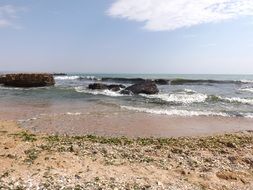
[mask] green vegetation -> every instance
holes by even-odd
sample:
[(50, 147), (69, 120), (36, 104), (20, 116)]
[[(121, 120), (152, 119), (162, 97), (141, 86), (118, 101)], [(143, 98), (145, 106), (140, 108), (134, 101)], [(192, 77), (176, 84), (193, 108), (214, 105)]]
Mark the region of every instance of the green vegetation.
[(26, 149), (25, 154), (27, 155), (27, 159), (26, 157), (25, 162), (30, 163), (30, 164), (34, 163), (34, 161), (38, 158), (39, 154), (41, 151), (34, 148), (32, 148), (27, 150)]
[(19, 138), (23, 141), (28, 142), (33, 142), (37, 140), (36, 135), (29, 133), (25, 131), (23, 131), (18, 133), (12, 134), (10, 134)]
[(134, 139), (123, 137), (104, 137), (92, 135), (80, 136), (51, 136), (45, 137), (48, 143), (56, 145), (57, 144), (68, 145), (77, 144), (81, 144), (85, 142), (90, 142), (94, 143), (107, 144), (119, 146), (131, 145), (148, 146), (153, 146), (158, 149), (168, 146), (172, 146), (171, 147), (175, 146), (183, 148), (188, 148), (192, 149), (199, 148), (203, 148), (214, 149), (227, 147), (230, 148), (234, 148), (237, 146), (243, 146), (253, 142), (253, 136), (239, 136), (235, 134), (227, 134), (225, 135), (216, 136), (212, 137), (192, 138), (183, 137), (181, 138), (138, 138)]

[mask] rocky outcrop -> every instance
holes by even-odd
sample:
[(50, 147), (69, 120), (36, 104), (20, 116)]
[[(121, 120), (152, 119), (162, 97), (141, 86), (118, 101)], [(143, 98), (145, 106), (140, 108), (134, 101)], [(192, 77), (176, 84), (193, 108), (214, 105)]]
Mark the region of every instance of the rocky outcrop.
[(5, 86), (20, 87), (36, 87), (51, 86), (55, 84), (54, 78), (52, 74), (40, 73), (32, 74), (28, 74), (21, 73), (17, 74), (6, 74), (4, 79), (3, 83)]
[(121, 91), (122, 94), (127, 94), (131, 93), (136, 94), (142, 94), (140, 93), (147, 94), (157, 94), (159, 91), (155, 83), (156, 82), (150, 81), (146, 81), (144, 82), (143, 82), (136, 84), (130, 86), (125, 89), (126, 90)]
[(159, 92), (155, 82), (153, 81), (146, 80), (146, 81), (135, 84), (130, 86), (126, 88), (124, 85), (120, 84), (113, 84), (109, 85), (101, 83), (93, 83), (88, 86), (88, 89), (95, 90), (105, 90), (120, 91), (121, 94), (142, 94), (140, 93), (147, 94), (155, 94)]
[[(142, 83), (147, 81), (151, 81), (148, 79), (140, 78), (123, 78), (113, 77), (109, 78), (111, 77), (105, 77), (107, 78), (103, 78), (100, 80), (107, 82), (113, 82), (122, 83), (133, 84)], [(166, 85), (170, 82), (169, 81), (168, 79), (153, 79), (152, 81), (153, 81), (158, 85)]]
[(125, 78), (111, 77), (113, 78), (108, 77), (104, 77), (100, 80), (107, 82), (111, 82), (122, 83), (134, 84), (144, 82), (147, 80), (140, 78)]
[(3, 84), (5, 79), (5, 76), (4, 75), (0, 75), (0, 84)]
[(98, 83), (92, 83), (94, 84), (89, 84), (88, 89), (95, 90), (103, 90), (108, 89), (107, 85), (106, 84)]
[(54, 76), (67, 76), (67, 74), (65, 73), (53, 73)]
[(92, 83), (94, 84), (89, 84), (88, 88), (94, 90), (106, 90), (106, 89), (114, 91), (118, 91), (122, 89), (123, 88), (125, 88), (125, 86), (120, 84), (118, 85), (119, 84), (114, 84), (108, 85), (101, 83)]

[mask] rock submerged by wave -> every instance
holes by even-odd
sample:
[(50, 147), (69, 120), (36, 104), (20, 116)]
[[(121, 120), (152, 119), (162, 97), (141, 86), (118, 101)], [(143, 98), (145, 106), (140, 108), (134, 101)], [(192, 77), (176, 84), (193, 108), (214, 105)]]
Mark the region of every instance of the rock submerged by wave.
[(19, 73), (17, 74), (6, 74), (2, 82), (5, 86), (18, 87), (37, 87), (52, 86), (56, 83), (52, 74), (42, 73), (35, 73), (27, 74), (23, 73)]
[(94, 84), (89, 84), (88, 88), (92, 90), (107, 90), (118, 91), (122, 89), (123, 88), (127, 88), (123, 85), (119, 84), (112, 84), (108, 85), (101, 83), (92, 83)]

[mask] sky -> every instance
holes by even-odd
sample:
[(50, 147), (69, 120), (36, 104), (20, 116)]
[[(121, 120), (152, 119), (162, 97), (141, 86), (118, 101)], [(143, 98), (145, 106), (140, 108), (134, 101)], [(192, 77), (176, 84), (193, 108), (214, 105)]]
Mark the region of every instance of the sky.
[(180, 74), (253, 74), (253, 0), (73, 0), (0, 0), (0, 71), (53, 72), (111, 73), (157, 73)]

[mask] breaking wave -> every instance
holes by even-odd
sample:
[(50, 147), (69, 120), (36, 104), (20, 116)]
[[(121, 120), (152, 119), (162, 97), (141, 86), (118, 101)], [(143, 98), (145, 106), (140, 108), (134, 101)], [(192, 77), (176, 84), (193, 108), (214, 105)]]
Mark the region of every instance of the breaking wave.
[(55, 80), (76, 80), (80, 78), (79, 76), (55, 76), (55, 78), (54, 76)]
[(83, 80), (100, 81), (109, 82), (124, 83), (131, 84), (143, 82), (150, 80), (154, 82), (158, 85), (197, 85), (216, 84), (248, 84), (253, 83), (253, 80), (223, 80), (203, 79), (185, 79), (181, 78), (171, 79), (162, 79), (164, 78), (158, 79), (138, 78), (134, 78), (114, 77), (106, 77), (88, 76), (84, 76), (70, 75), (68, 76), (55, 76), (56, 81), (57, 80)]
[(76, 92), (89, 94), (98, 95), (102, 95), (115, 97), (122, 96), (127, 96), (119, 93), (120, 92), (116, 92), (109, 90), (90, 90), (86, 88), (82, 87), (76, 87), (74, 88)]
[(253, 99), (249, 99), (236, 97), (229, 98), (227, 97), (222, 97), (218, 96), (217, 98), (223, 101), (226, 101), (232, 103), (239, 103), (253, 105)]
[(50, 89), (53, 88), (48, 86), (42, 87), (32, 87), (28, 88), (20, 87), (14, 87), (4, 86), (0, 84), (0, 91), (1, 89), (4, 90), (17, 90), (24, 91), (37, 90), (46, 89)]
[(249, 92), (253, 93), (253, 88), (243, 88), (239, 89), (240, 91)]
[(163, 94), (161, 93), (153, 95), (139, 94), (142, 96), (146, 98), (162, 100), (163, 101), (171, 103), (191, 104), (195, 103), (212, 102), (223, 102), (244, 104), (253, 105), (253, 99), (246, 98), (232, 97), (224, 97), (220, 96), (210, 95), (199, 93), (196, 92), (188, 89), (186, 89), (183, 91), (188, 93), (179, 93)]
[(244, 79), (246, 80), (240, 80), (241, 83), (253, 83), (253, 80), (248, 80)]
[(230, 115), (226, 113), (219, 112), (203, 111), (194, 111), (182, 110), (178, 110), (172, 109), (174, 110), (164, 109), (153, 109), (137, 107), (127, 106), (121, 106), (122, 109), (125, 109), (140, 112), (155, 114), (161, 115), (178, 116), (190, 117), (193, 116), (216, 116), (229, 117)]
[(95, 81), (99, 81), (102, 79), (95, 76), (79, 76), (75, 75), (77, 76), (57, 76), (53, 77), (56, 79), (54, 80), (88, 80)]
[(196, 93), (192, 94), (180, 93), (178, 94), (159, 94), (151, 95), (141, 94), (141, 96), (143, 96), (147, 98), (159, 99), (167, 102), (180, 103), (187, 104), (198, 103), (205, 102), (208, 97), (206, 94)]

